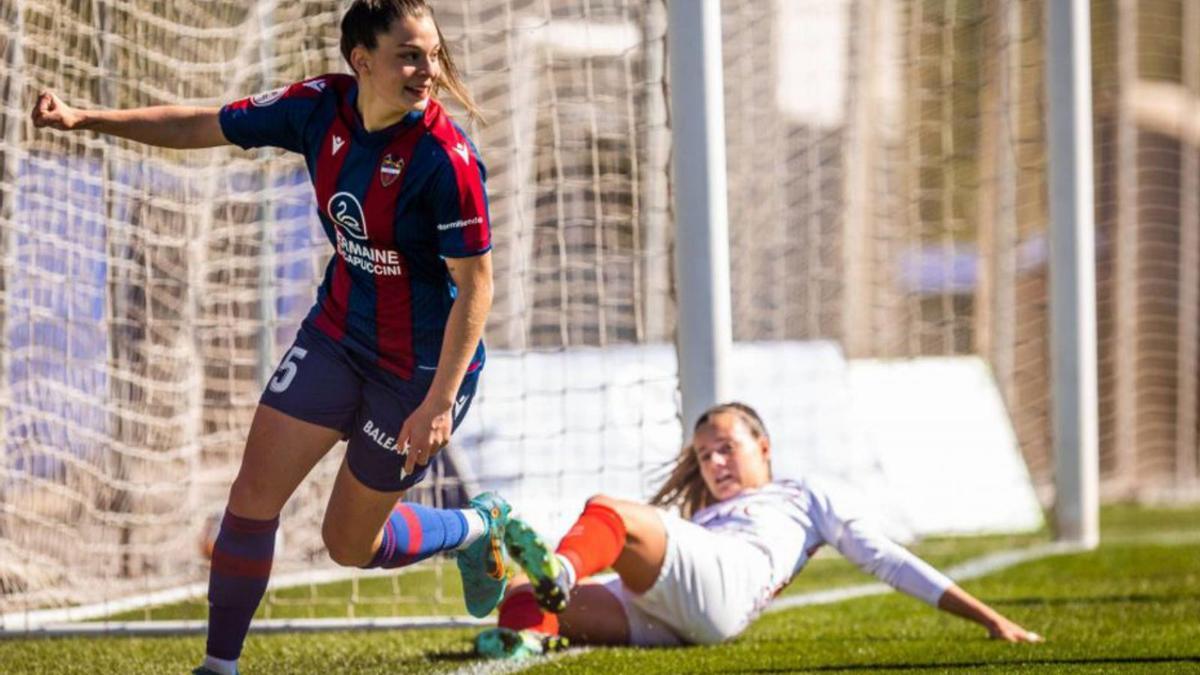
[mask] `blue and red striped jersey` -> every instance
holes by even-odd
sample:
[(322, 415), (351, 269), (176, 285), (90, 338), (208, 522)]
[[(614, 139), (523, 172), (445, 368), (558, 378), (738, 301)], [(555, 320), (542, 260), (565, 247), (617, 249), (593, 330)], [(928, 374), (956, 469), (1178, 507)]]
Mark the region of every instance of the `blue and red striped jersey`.
[[(349, 75), (331, 73), (228, 104), (220, 110), (220, 123), (226, 139), (244, 148), (275, 146), (303, 154), (315, 189), (318, 215), (335, 252), (328, 264), (315, 303), (305, 321), (352, 350), (407, 380), (415, 370), (436, 370), (447, 319), (457, 291), (443, 259), (481, 255), (492, 248), (485, 188), (486, 170), (472, 142), (434, 99), (390, 128), (368, 133), (356, 108), (357, 80)], [(475, 370), (483, 363), (482, 341), (469, 368)]]

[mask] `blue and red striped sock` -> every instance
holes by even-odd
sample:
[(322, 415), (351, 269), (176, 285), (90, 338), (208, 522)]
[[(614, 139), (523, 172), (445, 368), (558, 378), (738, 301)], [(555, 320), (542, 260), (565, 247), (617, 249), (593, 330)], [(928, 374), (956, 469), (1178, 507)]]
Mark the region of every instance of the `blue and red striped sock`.
[(466, 516), (460, 510), (436, 509), (410, 503), (398, 503), (384, 526), (382, 541), (372, 560), (364, 568), (394, 568), (409, 565), (429, 557), (438, 552), (457, 548), (466, 540), (469, 528)]
[(207, 642), (207, 655), (228, 660), (238, 660), (252, 618), (266, 589), (272, 565), (278, 519), (258, 520), (243, 518), (226, 511), (213, 548), (208, 595), (209, 603), (209, 618)]

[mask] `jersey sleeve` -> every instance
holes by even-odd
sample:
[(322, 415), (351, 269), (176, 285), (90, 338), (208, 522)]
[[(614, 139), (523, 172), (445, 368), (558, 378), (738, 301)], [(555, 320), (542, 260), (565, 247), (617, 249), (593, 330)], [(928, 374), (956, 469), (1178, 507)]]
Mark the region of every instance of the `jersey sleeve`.
[(447, 161), (437, 168), (430, 182), (428, 199), (436, 227), (438, 242), (438, 252), (442, 257), (459, 258), (481, 255), (491, 249), (490, 222), (485, 186), (486, 170), (475, 154), (464, 142), (446, 150)]
[(840, 510), (828, 493), (810, 486), (811, 512), (814, 524), (824, 540), (855, 565), (896, 589), (935, 607), (944, 592), (953, 582), (943, 574), (904, 548), (885, 537), (871, 521), (862, 517), (853, 510)]
[(324, 78), (315, 78), (252, 96), (229, 103), (220, 110), (219, 119), (222, 130), (228, 140), (244, 149), (267, 146), (277, 147), (296, 152), (304, 152), (305, 126), (325, 89)]

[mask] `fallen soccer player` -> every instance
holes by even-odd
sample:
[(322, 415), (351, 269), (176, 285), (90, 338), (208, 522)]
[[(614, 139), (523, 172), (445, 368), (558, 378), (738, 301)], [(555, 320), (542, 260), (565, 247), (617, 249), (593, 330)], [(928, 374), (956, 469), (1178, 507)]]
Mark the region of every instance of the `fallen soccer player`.
[[(592, 498), (554, 552), (526, 522), (512, 517), (504, 534), (507, 550), (528, 576), (516, 579), (500, 608), (498, 627), (482, 632), (475, 641), (478, 654), (491, 658), (521, 659), (559, 649), (569, 644), (660, 646), (719, 643), (738, 636), (824, 545), (829, 545), (865, 571), (925, 603), (982, 625), (992, 638), (1012, 642), (1040, 642), (1042, 637), (1016, 624), (970, 594), (813, 485), (771, 478), (769, 437), (757, 412), (742, 403), (729, 403), (709, 409), (697, 420), (692, 440), (649, 505), (599, 496)], [(616, 576), (592, 580), (592, 575), (611, 567)], [(678, 505), (680, 516), (666, 509)]]

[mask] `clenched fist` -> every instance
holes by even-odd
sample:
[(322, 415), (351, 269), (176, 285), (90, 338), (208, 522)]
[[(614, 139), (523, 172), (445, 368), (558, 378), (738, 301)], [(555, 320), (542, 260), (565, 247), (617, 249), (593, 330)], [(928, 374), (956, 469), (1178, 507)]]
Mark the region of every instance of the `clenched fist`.
[(66, 104), (50, 90), (43, 90), (39, 94), (31, 116), (34, 126), (38, 128), (49, 127), (61, 130), (71, 130), (79, 127), (83, 120), (83, 116), (77, 110)]

